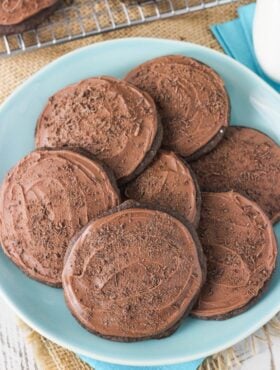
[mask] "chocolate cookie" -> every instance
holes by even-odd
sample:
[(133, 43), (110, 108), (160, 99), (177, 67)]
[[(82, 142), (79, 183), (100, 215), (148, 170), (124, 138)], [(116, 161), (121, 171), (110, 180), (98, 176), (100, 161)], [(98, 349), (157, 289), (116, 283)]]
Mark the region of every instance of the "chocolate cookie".
[(193, 59), (178, 55), (157, 58), (147, 62), (135, 68), (126, 76), (125, 80), (130, 82), (144, 91), (148, 92), (154, 99), (157, 105), (164, 129), (163, 146), (174, 151), (189, 160), (195, 159), (211, 150), (220, 141), (229, 122), (230, 104), (223, 80), (219, 76), (214, 70), (198, 61)]
[(190, 169), (174, 152), (160, 151), (157, 155), (151, 165), (138, 177), (127, 185), (125, 189), (125, 195), (127, 198), (134, 199), (138, 201), (148, 203), (155, 206), (159, 206), (170, 209), (184, 217), (196, 227), (199, 221), (201, 197), (197, 182)]
[(243, 312), (255, 302), (261, 295), (270, 279), (275, 267), (277, 254), (277, 245), (272, 226), (268, 218), (261, 208), (254, 202), (235, 192), (227, 192), (225, 193), (202, 193), (202, 201), (201, 218), (198, 232), (207, 260), (207, 281), (203, 288), (198, 301), (192, 313), (199, 318), (208, 319), (225, 319)]
[(232, 190), (239, 192), (258, 203), (267, 214), (273, 223), (277, 222), (280, 217), (280, 188), (276, 185), (280, 183), (280, 147), (266, 135), (254, 129), (242, 127), (230, 127), (221, 143), (210, 153), (191, 164), (192, 168), (197, 176), (198, 182), (202, 191), (218, 192)]
[(173, 216), (164, 212), (147, 208), (129, 200), (105, 215), (92, 221), (77, 235), (73, 239), (67, 252), (62, 278), (65, 298), (68, 306), (74, 316), (86, 329), (108, 339), (122, 341), (136, 341), (151, 338), (160, 338), (169, 335), (176, 330), (181, 320), (190, 310), (194, 303), (205, 280), (206, 267), (200, 243), (194, 229), (183, 219), (183, 223)]
[(138, 175), (152, 160), (161, 144), (162, 136), (162, 130), (153, 100), (149, 95), (140, 91), (129, 83), (109, 77), (97, 77), (82, 81), (74, 85), (69, 86), (55, 94), (49, 101), (38, 121), (36, 132), (36, 147), (61, 147), (65, 145), (84, 148), (106, 163), (114, 172), (119, 183), (124, 183)]
[(38, 150), (29, 154), (16, 165), (7, 175), (1, 188), (0, 197), (0, 238), (3, 250), (11, 260), (29, 276), (44, 283), (55, 286), (61, 286), (61, 276), (63, 265), (64, 254), (73, 235), (92, 219), (101, 213), (119, 204), (119, 194), (114, 182), (99, 162), (91, 160), (85, 156), (70, 150)]
[(27, 0), (29, 1), (21, 0), (0, 0), (0, 35), (7, 35), (15, 33), (20, 33), (26, 31), (35, 27), (41, 23), (57, 9), (61, 5), (62, 1), (60, 0)]

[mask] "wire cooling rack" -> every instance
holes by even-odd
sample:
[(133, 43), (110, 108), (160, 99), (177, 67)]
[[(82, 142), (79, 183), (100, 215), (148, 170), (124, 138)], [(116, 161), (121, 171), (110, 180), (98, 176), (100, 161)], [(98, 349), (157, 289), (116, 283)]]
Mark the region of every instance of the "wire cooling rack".
[(0, 55), (1, 57), (49, 46), (63, 43), (123, 28), (141, 24), (161, 19), (164, 19), (229, 3), (234, 2), (239, 0), (149, 0), (141, 3), (136, 0), (123, 0), (124, 2), (117, 0), (65, 0), (61, 8), (40, 26), (33, 30), (18, 34), (0, 37)]

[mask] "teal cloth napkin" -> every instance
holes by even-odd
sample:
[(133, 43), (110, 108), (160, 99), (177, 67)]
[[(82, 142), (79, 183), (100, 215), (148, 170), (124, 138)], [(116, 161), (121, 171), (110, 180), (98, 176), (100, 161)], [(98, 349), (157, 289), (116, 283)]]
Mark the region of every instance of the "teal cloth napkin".
[(111, 364), (98, 361), (89, 358), (84, 356), (80, 356), (81, 359), (97, 370), (195, 370), (202, 363), (203, 359), (198, 360), (186, 363), (179, 364), (175, 365), (157, 366), (148, 367), (144, 366), (143, 367), (135, 366), (127, 366)]
[[(269, 83), (275, 89), (280, 92), (280, 85), (275, 83), (264, 74), (258, 63), (253, 49), (252, 32), (252, 26), (255, 9), (255, 4), (252, 4), (243, 6), (238, 9), (238, 18), (229, 22), (212, 26), (211, 29), (214, 35), (224, 50), (226, 54), (237, 60), (252, 70)], [(111, 364), (95, 360), (84, 356), (80, 356), (81, 359), (97, 370), (195, 370), (202, 363), (203, 359), (176, 365), (144, 367), (132, 366), (126, 366)]]
[(243, 6), (238, 8), (238, 18), (232, 21), (211, 26), (211, 29), (214, 35), (224, 50), (226, 54), (237, 60), (252, 70), (262, 78), (275, 89), (280, 93), (280, 85), (270, 79), (263, 71), (257, 61), (254, 50), (253, 45), (252, 29), (255, 10), (255, 3)]

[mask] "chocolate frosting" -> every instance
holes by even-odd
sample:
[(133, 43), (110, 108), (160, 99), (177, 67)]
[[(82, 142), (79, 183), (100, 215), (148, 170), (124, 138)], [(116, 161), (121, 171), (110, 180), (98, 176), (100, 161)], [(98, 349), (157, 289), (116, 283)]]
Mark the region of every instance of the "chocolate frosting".
[(168, 148), (185, 157), (190, 157), (210, 142), (224, 127), (228, 125), (229, 107), (229, 100), (222, 79), (218, 76), (216, 72), (209, 67), (193, 59), (178, 55), (161, 57), (147, 62), (137, 67), (126, 76), (126, 80), (132, 83), (141, 89), (149, 93), (154, 99), (157, 105), (162, 121), (164, 128), (164, 134), (163, 145)]
[(277, 246), (271, 223), (265, 214), (256, 203), (235, 192), (225, 193), (202, 193), (202, 201), (201, 218), (198, 232), (207, 260), (207, 281), (203, 288), (193, 314), (202, 318), (213, 318), (222, 319), (241, 312), (261, 294), (275, 267), (277, 252)]
[(123, 81), (108, 77), (99, 77), (85, 80), (65, 88), (51, 97), (38, 122), (36, 134), (36, 147), (60, 147), (66, 145), (81, 147), (88, 150), (98, 158), (106, 163), (114, 172), (118, 180), (130, 176), (137, 168), (151, 149), (158, 130), (158, 119), (155, 104), (151, 98), (133, 86)]
[(126, 341), (143, 339), (160, 336), (180, 320), (193, 303), (204, 281), (204, 272), (200, 264), (199, 248), (201, 248), (198, 239), (194, 240), (191, 232), (186, 226), (175, 218), (163, 212), (141, 208), (131, 208), (118, 211), (105, 216), (91, 222), (73, 242), (71, 249), (68, 253), (63, 272), (63, 284), (66, 301), (72, 313), (88, 330), (110, 339)]
[(52, 6), (58, 2), (58, 0), (27, 0), (29, 1), (23, 0), (0, 0), (0, 25), (14, 25), (18, 24), (35, 15), (47, 8)]
[(61, 274), (63, 266), (63, 260), (70, 238), (94, 217), (119, 203), (119, 195), (115, 187), (100, 164), (72, 151), (66, 150), (39, 150), (31, 153), (24, 158), (9, 172), (1, 188), (0, 199), (0, 221), (1, 243), (4, 251), (16, 265), (33, 278), (51, 285), (61, 286)]
[(126, 197), (154, 205), (170, 209), (184, 217), (196, 226), (199, 220), (200, 202), (200, 192), (196, 185), (196, 181), (186, 164), (173, 152), (161, 151), (156, 157), (151, 165), (138, 177), (126, 186), (125, 191)]
[(239, 192), (258, 203), (267, 214), (273, 223), (278, 221), (280, 217), (280, 188), (276, 185), (280, 183), (280, 150), (279, 146), (264, 134), (254, 129), (241, 127), (229, 127), (223, 140), (213, 151), (191, 164), (192, 168), (197, 176), (198, 181), (200, 186), (203, 191), (212, 191), (216, 192), (232, 190)]

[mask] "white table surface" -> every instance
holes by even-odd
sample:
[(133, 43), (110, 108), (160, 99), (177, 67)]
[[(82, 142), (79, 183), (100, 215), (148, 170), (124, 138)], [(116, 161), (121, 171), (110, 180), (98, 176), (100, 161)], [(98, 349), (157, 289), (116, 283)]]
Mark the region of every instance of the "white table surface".
[(10, 308), (6, 305), (0, 297), (0, 309), (1, 307), (0, 316), (0, 370), (38, 370), (33, 355), (32, 349), (30, 344), (28, 345), (24, 337), (24, 333), (17, 326), (16, 322), (16, 318)]
[[(35, 362), (31, 346), (24, 338), (24, 334), (17, 326), (16, 317), (6, 303), (0, 298), (0, 370), (39, 370)], [(243, 342), (236, 346), (235, 347), (236, 352), (240, 354), (241, 357), (245, 359), (241, 366), (238, 369), (243, 370), (280, 370), (280, 332), (278, 337), (271, 336), (272, 343), (272, 354), (269, 350), (266, 342), (260, 339), (255, 339), (256, 354), (252, 357), (252, 354), (248, 352), (248, 343), (247, 345)], [(262, 330), (256, 333), (260, 338), (264, 338), (266, 336)], [(237, 369), (236, 367), (231, 369)]]

